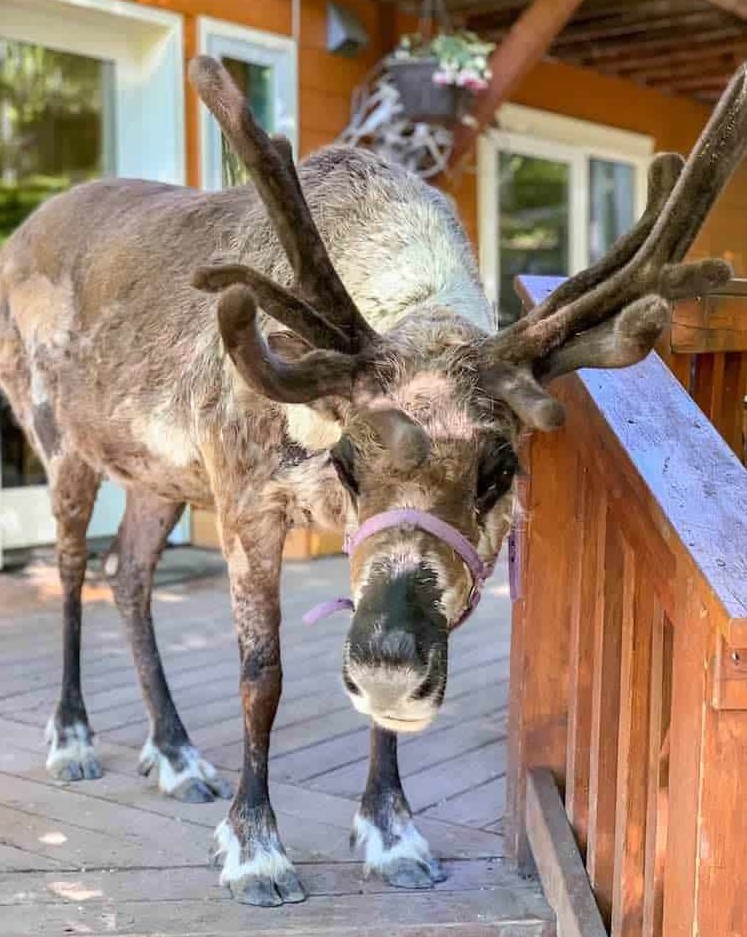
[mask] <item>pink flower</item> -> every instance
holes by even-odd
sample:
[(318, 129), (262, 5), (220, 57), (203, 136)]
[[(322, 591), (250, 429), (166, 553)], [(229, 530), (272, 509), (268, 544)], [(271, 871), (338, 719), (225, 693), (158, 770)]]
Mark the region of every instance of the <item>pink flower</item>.
[(488, 86), (488, 84), (483, 78), (470, 76), (465, 81), (465, 85), (470, 91), (477, 92), (485, 90)]

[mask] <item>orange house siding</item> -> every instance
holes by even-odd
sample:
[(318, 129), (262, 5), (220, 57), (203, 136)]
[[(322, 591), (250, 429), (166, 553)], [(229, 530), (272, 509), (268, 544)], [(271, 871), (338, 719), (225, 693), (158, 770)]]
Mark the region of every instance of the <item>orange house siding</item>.
[[(656, 149), (688, 153), (709, 114), (707, 107), (685, 99), (668, 96), (621, 79), (606, 77), (589, 70), (554, 62), (544, 62), (537, 66), (511, 95), (513, 102), (653, 136)], [(371, 39), (365, 51), (354, 58), (346, 58), (326, 52), (326, 0), (300, 0), (299, 73), (299, 137), (302, 156), (335, 139), (349, 118), (351, 93), (381, 56), (392, 47), (396, 34), (415, 28), (415, 18), (396, 13), (392, 5), (371, 0), (341, 0), (359, 15)], [(232, 22), (254, 29), (290, 36), (292, 32), (292, 0), (148, 0), (147, 5), (168, 9), (184, 16), (185, 56), (189, 60), (197, 50), (197, 17), (203, 15)], [(730, 257), (739, 275), (747, 275), (747, 166), (736, 175), (700, 235), (692, 254)], [(478, 239), (476, 173), (474, 165), (463, 172), (461, 178), (444, 184), (456, 201), (468, 233), (476, 244)], [(186, 123), (187, 170), (189, 185), (199, 184), (198, 100), (188, 87)]]
[[(300, 31), (298, 51), (299, 83), (299, 137), (301, 156), (335, 139), (349, 119), (351, 91), (391, 45), (394, 28), (391, 7), (367, 0), (345, 0), (345, 5), (358, 14), (370, 38), (368, 47), (355, 58), (345, 58), (326, 52), (327, 0), (300, 0)], [(184, 22), (184, 49), (187, 62), (197, 51), (197, 18), (207, 16), (253, 29), (292, 36), (292, 0), (160, 0), (135, 0), (143, 5), (162, 8), (182, 15)], [(187, 82), (186, 116), (187, 178), (190, 185), (198, 185), (200, 171), (199, 158), (198, 99)]]

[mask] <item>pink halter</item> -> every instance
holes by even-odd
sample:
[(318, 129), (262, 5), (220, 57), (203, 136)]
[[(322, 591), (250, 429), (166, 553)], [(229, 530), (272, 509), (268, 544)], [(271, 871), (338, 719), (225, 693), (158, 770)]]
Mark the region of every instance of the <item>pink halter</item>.
[[(387, 511), (373, 516), (364, 522), (354, 534), (345, 540), (344, 550), (349, 556), (364, 541), (380, 531), (401, 526), (412, 526), (433, 535), (451, 547), (461, 558), (470, 571), (473, 582), (467, 606), (453, 628), (460, 626), (477, 607), (486, 581), (493, 572), (494, 563), (484, 563), (470, 542), (454, 527), (432, 514), (412, 508), (405, 508)], [(303, 623), (311, 625), (338, 611), (345, 610), (355, 611), (355, 606), (351, 599), (342, 597), (316, 605), (303, 616)]]

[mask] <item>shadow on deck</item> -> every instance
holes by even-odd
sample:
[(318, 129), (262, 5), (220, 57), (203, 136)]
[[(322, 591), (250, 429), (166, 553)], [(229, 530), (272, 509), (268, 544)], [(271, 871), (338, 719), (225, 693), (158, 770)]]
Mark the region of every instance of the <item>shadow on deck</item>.
[[(44, 772), (42, 730), (56, 699), (60, 669), (60, 600), (53, 566), (43, 559), (0, 580), (0, 909), (3, 935), (228, 935), (232, 934), (397, 935), (455, 934), (541, 937), (555, 933), (550, 912), (536, 884), (521, 879), (504, 866), (502, 842), (510, 613), (506, 569), (498, 570), (473, 621), (453, 638), (449, 689), (441, 718), (425, 734), (401, 739), (401, 764), (405, 787), (422, 832), (446, 862), (450, 880), (428, 892), (393, 891), (375, 879), (365, 880), (360, 860), (349, 853), (348, 831), (366, 775), (368, 729), (345, 697), (338, 671), (346, 618), (338, 615), (309, 629), (300, 623), (301, 613), (314, 602), (346, 591), (347, 568), (342, 558), (286, 565), (283, 588), (285, 688), (273, 736), (271, 790), (283, 840), (311, 895), (307, 904), (268, 911), (232, 904), (207, 863), (212, 828), (225, 816), (226, 804), (188, 806), (162, 798), (136, 772), (136, 755), (148, 731), (126, 644), (106, 587), (94, 573), (87, 581), (83, 667), (86, 702), (106, 774), (102, 780), (64, 784), (50, 780)], [(241, 757), (241, 723), (237, 687), (237, 657), (224, 575), (195, 579), (194, 573), (215, 572), (215, 558), (190, 549), (168, 551), (153, 604), (160, 642), (176, 703), (196, 745), (234, 781)]]

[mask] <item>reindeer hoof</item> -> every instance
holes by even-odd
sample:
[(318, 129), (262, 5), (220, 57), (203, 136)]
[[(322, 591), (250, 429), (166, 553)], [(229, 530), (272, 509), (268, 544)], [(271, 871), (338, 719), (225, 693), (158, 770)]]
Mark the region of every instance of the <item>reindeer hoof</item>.
[(189, 778), (171, 791), (169, 795), (180, 802), (193, 804), (202, 803), (210, 803), (215, 800), (215, 796), (210, 788), (205, 782), (198, 778)]
[(381, 877), (389, 884), (395, 887), (414, 889), (424, 889), (431, 888), (434, 884), (445, 881), (447, 876), (439, 862), (434, 859), (420, 861), (402, 858), (383, 865), (380, 870)]
[(52, 778), (66, 782), (101, 778), (103, 774), (100, 764), (95, 756), (92, 741), (92, 733), (87, 724), (79, 723), (59, 729), (54, 725), (54, 720), (50, 720), (46, 730), (46, 738), (49, 745), (46, 767)]
[(374, 872), (389, 884), (395, 887), (415, 889), (426, 889), (446, 880), (447, 876), (439, 861), (432, 856), (427, 842), (418, 831), (409, 815), (399, 814), (392, 810), (382, 812), (377, 821), (359, 811), (354, 820), (350, 844), (364, 846), (366, 874)]
[(64, 781), (92, 780), (101, 778), (104, 775), (102, 769), (97, 759), (92, 755), (80, 760), (72, 760), (62, 763), (55, 764), (50, 770), (50, 774), (54, 779)]
[(138, 768), (139, 773), (145, 776), (153, 774), (161, 792), (182, 802), (195, 804), (212, 802), (216, 799), (230, 799), (233, 795), (232, 785), (218, 776), (214, 766), (201, 757), (198, 751), (188, 744), (167, 752), (162, 751), (149, 739), (141, 751)]
[(235, 900), (241, 903), (264, 907), (275, 907), (287, 903), (300, 903), (306, 900), (307, 894), (298, 877), (292, 869), (289, 869), (274, 879), (267, 876), (257, 876), (251, 875), (230, 883), (230, 891)]
[(234, 899), (241, 903), (261, 907), (275, 907), (283, 904), (283, 900), (277, 892), (271, 879), (267, 877), (252, 876), (230, 883), (230, 890)]
[(287, 903), (300, 903), (306, 900), (307, 894), (299, 878), (293, 869), (288, 869), (276, 879), (275, 886), (283, 901)]
[(224, 820), (216, 830), (217, 849), (215, 859), (224, 862), (220, 878), (221, 884), (228, 886), (234, 899), (241, 903), (264, 907), (274, 907), (287, 903), (300, 903), (306, 899), (307, 894), (293, 866), (286, 856), (276, 835), (258, 840), (250, 838), (246, 847), (242, 847), (229, 820)]

